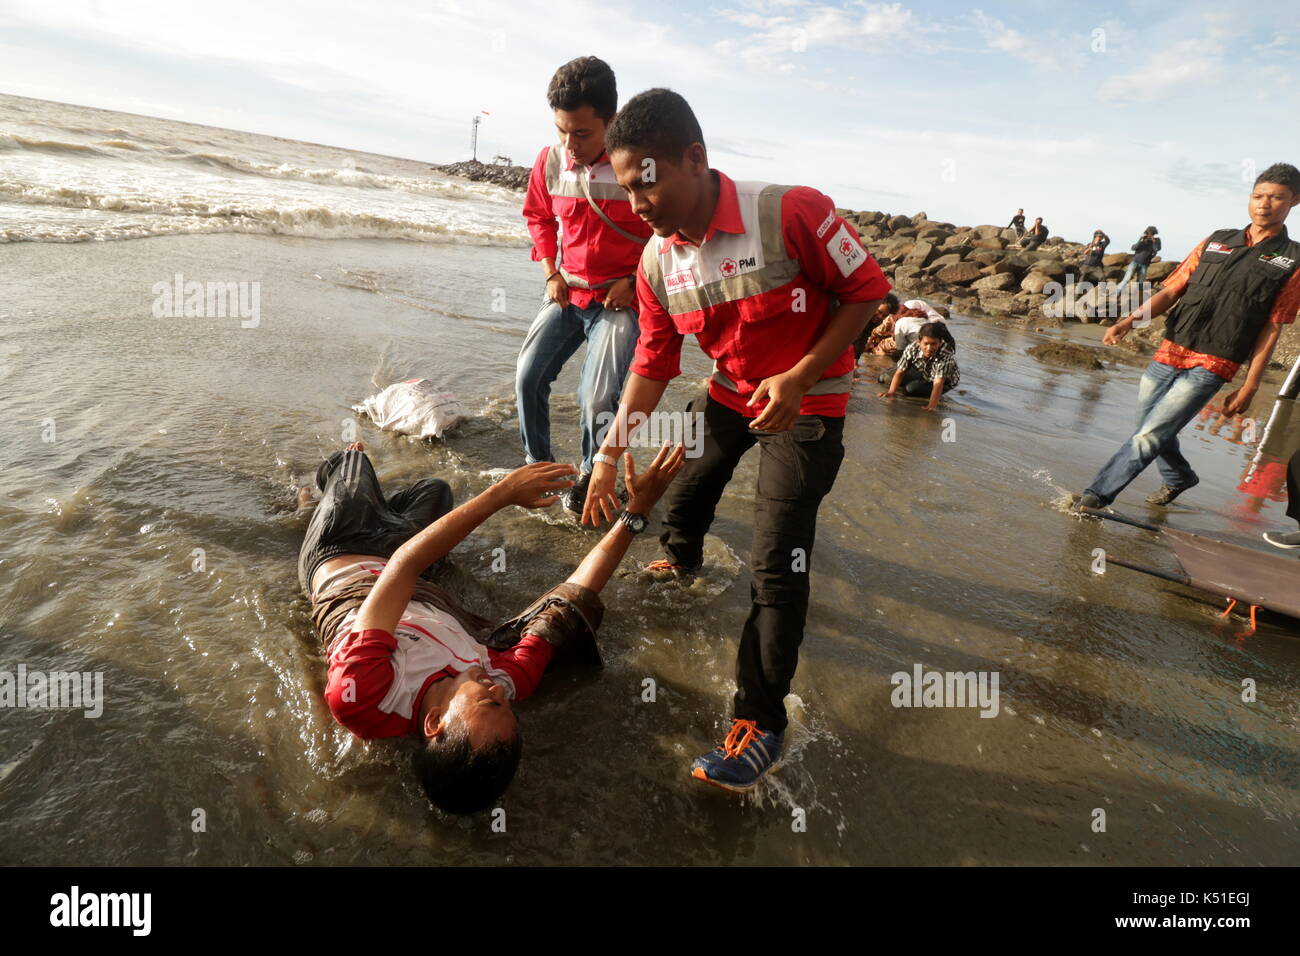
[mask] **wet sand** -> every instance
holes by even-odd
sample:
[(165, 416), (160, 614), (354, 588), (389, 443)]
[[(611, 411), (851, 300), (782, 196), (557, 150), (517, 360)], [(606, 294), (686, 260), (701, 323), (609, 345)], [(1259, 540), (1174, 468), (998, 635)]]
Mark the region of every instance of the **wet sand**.
[[(608, 589), (603, 673), (555, 675), (520, 709), (526, 756), (505, 801), (507, 831), (494, 834), (487, 816), (451, 820), (428, 808), (391, 746), (353, 741), (323, 707), (324, 662), (298, 592), (294, 561), (304, 525), (293, 492), (341, 442), (349, 405), (392, 381), (415, 375), (446, 380), (477, 415), (443, 443), (423, 443), (359, 428), (385, 483), (442, 474), (462, 501), (520, 459), (513, 395), (514, 357), (541, 298), (535, 265), (517, 248), (230, 235), (0, 248), (0, 415), (6, 452), (0, 472), (2, 666), (103, 671), (106, 703), (98, 720), (67, 711), (7, 710), (0, 716), (0, 863), (512, 863), (1293, 864), (1300, 858), (1300, 644), (1294, 622), (1264, 618), (1257, 636), (1238, 642), (1211, 598), (1122, 569), (1091, 573), (1094, 547), (1170, 568), (1173, 558), (1152, 536), (1063, 514), (1064, 492), (1079, 489), (1129, 432), (1139, 365), (1078, 372), (1045, 366), (1025, 353), (1044, 337), (955, 316), (963, 383), (936, 415), (911, 402), (880, 403), (869, 380), (856, 386), (845, 431), (846, 460), (819, 522), (810, 619), (792, 705), (791, 761), (752, 797), (738, 800), (687, 779), (686, 766), (724, 731), (738, 631), (748, 605), (747, 562), (756, 456), (741, 462), (708, 543), (709, 572), (688, 589), (623, 573)], [(501, 513), (455, 551), (452, 581), (481, 612), (513, 613), (568, 572), (596, 539), (562, 514)], [(1183, 448), (1203, 478), (1162, 520), (1244, 541), (1284, 523), (1282, 503), (1237, 490), (1256, 450), (1209, 417), (1186, 431)], [(236, 319), (154, 319), (151, 287), (175, 275), (260, 281), (261, 325), (243, 330)], [(920, 664), (926, 670), (998, 672), (1001, 710), (895, 708), (890, 676)], [(558, 447), (576, 456), (574, 360), (552, 398)], [(685, 375), (670, 388), (663, 408), (682, 409), (710, 368), (690, 342)], [(1116, 506), (1145, 519), (1155, 473), (1137, 481)], [(659, 556), (653, 530), (635, 544), (626, 569)], [(507, 572), (490, 573), (495, 547), (506, 547)], [(1244, 678), (1258, 683), (1258, 702), (1240, 700)], [(641, 700), (645, 678), (659, 688), (654, 704)], [(195, 809), (206, 811), (207, 832), (192, 831)], [(1106, 832), (1092, 830), (1095, 809), (1106, 810)]]

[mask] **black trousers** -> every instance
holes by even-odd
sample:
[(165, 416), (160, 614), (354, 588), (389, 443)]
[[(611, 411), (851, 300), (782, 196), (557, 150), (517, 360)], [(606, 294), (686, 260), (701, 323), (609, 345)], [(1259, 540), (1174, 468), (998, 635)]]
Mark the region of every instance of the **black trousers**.
[(347, 450), (337, 452), (319, 466), (315, 482), (323, 495), (312, 516), (299, 554), (299, 574), (301, 587), (310, 593), (312, 577), (319, 566), (330, 558), (349, 553), (366, 554), (389, 558), (402, 543), (454, 508), (453, 493), (445, 480), (429, 477), (385, 497), (374, 469), (364, 452)]
[(751, 609), (742, 629), (736, 669), (735, 718), (755, 720), (764, 731), (783, 733), (788, 723), (783, 702), (796, 671), (809, 603), (809, 573), (819, 505), (833, 485), (844, 454), (842, 439), (844, 418), (828, 416), (800, 416), (791, 430), (764, 436), (748, 429), (749, 419), (710, 398), (692, 401), (686, 411), (705, 411), (701, 457), (689, 459), (671, 487), (661, 542), (671, 562), (692, 568), (702, 563), (703, 540), (715, 516), (717, 504), (741, 457), (757, 443), (761, 452), (755, 498), (751, 562)]

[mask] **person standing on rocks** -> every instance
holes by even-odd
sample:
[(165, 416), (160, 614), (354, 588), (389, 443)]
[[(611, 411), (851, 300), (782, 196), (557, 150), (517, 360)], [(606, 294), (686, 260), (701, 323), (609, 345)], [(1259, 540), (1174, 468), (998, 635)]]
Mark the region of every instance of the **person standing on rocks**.
[(1017, 237), (1023, 237), (1025, 231), (1025, 216), (1023, 208), (1019, 208), (1007, 227), (1016, 230)]
[(1153, 258), (1161, 250), (1161, 241), (1158, 237), (1156, 226), (1149, 226), (1131, 247), (1134, 254), (1116, 291), (1121, 292), (1135, 277), (1139, 290), (1139, 296), (1149, 266)]
[(1027, 251), (1032, 251), (1037, 249), (1048, 238), (1048, 229), (1043, 223), (1042, 217), (1038, 217), (1034, 221), (1033, 225), (1021, 240), (1020, 246)]
[(1113, 346), (1123, 339), (1139, 318), (1162, 315), (1172, 307), (1161, 343), (1139, 385), (1136, 430), (1084, 489), (1075, 506), (1097, 508), (1109, 505), (1151, 462), (1156, 460), (1164, 483), (1146, 502), (1165, 506), (1200, 480), (1179, 449), (1177, 434), (1248, 360), (1250, 366), (1244, 383), (1226, 396), (1222, 407), (1228, 415), (1248, 412), (1283, 326), (1293, 322), (1300, 307), (1300, 244), (1289, 237), (1284, 223), (1290, 210), (1300, 202), (1300, 169), (1281, 162), (1260, 173), (1248, 200), (1249, 226), (1220, 229), (1207, 237), (1164, 283), (1159, 293), (1108, 330), (1103, 343)]
[(618, 180), (655, 234), (642, 257), (637, 277), (641, 332), (629, 379), (592, 477), (583, 519), (594, 524), (613, 516), (614, 462), (630, 439), (629, 423), (653, 412), (680, 369), (684, 337), (692, 333), (715, 365), (707, 393), (686, 406), (702, 420), (703, 440), (699, 457), (688, 458), (664, 519), (664, 559), (646, 570), (691, 577), (703, 564), (704, 541), (719, 502), (742, 456), (757, 444), (760, 452), (753, 516), (751, 607), (740, 635), (732, 725), (721, 746), (693, 760), (691, 775), (707, 784), (733, 791), (748, 791), (781, 762), (788, 719), (784, 703), (797, 667), (810, 598), (810, 570), (819, 504), (832, 488), (845, 452), (842, 438), (853, 373), (852, 343), (890, 289), (889, 281), (829, 197), (812, 188), (736, 181), (710, 167), (700, 125), (685, 98), (668, 89), (651, 89), (629, 100), (610, 128), (607, 143)]
[(1095, 275), (1099, 283), (1103, 277), (1102, 268), (1105, 251), (1111, 240), (1102, 230), (1098, 229), (1094, 231), (1091, 242), (1085, 250), (1085, 256), (1081, 264), (1080, 281), (1088, 281), (1091, 275)]
[(598, 425), (614, 414), (635, 348), (638, 332), (635, 287), (635, 266), (652, 231), (635, 213), (614, 176), (605, 148), (605, 131), (617, 108), (615, 75), (606, 62), (588, 55), (565, 64), (553, 75), (547, 94), (561, 142), (543, 149), (535, 161), (522, 211), (533, 241), (532, 260), (540, 262), (547, 279), (544, 305), (528, 331), (517, 361), (516, 388), (521, 437), (527, 463), (552, 460), (549, 401), (551, 386), (570, 357), (586, 342), (578, 394), (581, 424), (582, 460), (578, 480), (562, 499), (566, 509), (580, 514), (599, 442)]

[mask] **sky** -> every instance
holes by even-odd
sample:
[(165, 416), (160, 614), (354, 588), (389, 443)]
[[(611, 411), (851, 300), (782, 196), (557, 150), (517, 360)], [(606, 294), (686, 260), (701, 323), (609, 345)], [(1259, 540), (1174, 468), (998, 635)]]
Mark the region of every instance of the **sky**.
[(1180, 256), (1213, 229), (1247, 224), (1246, 198), (1255, 174), (1277, 160), (1300, 164), (1300, 129), (1295, 108), (1300, 28), (1282, 6), (1187, 2), (882, 3), (743, 0), (715, 4), (580, 0), (533, 4), (492, 0), (450, 2), (225, 0), (200, 4), (181, 0), (0, 0), (0, 92), (189, 121), (435, 162), (469, 158), (470, 119), (483, 111), (478, 157), (502, 154), (528, 165), (555, 134), (545, 88), (556, 67), (577, 55), (598, 55), (615, 69), (622, 100), (651, 86), (667, 86), (687, 97), (701, 122), (712, 165), (735, 178), (816, 186), (842, 206), (927, 216), (959, 224), (1006, 223), (1017, 207), (1044, 219), (1052, 233), (1080, 240), (1102, 227), (1121, 250), (1148, 225), (1159, 226), (1167, 257)]

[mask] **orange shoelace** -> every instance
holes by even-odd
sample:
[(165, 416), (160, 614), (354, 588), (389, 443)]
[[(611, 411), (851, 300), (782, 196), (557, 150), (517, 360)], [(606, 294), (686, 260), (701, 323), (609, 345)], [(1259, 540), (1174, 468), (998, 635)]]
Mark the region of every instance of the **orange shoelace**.
[(665, 559), (658, 559), (645, 566), (645, 570), (654, 572), (678, 570), (687, 570), (682, 566), (676, 565)]
[(754, 740), (762, 734), (754, 720), (735, 719), (732, 727), (723, 743), (724, 754), (728, 758), (738, 758)]

